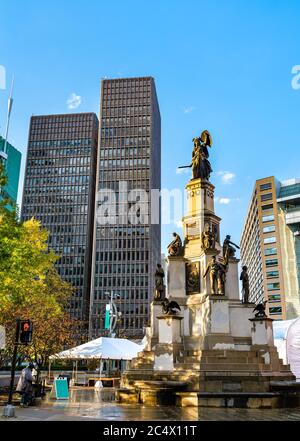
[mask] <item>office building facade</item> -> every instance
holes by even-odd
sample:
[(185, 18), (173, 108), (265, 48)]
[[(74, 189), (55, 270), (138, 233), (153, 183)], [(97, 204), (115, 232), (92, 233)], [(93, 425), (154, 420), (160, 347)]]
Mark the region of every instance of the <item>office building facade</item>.
[[(19, 182), (21, 159), (22, 156), (20, 152), (8, 142), (7, 142), (5, 146), (5, 140), (0, 135), (0, 160), (4, 165), (7, 178), (7, 183), (4, 188), (1, 189), (0, 197), (7, 198), (11, 200), (13, 204), (17, 203)], [(11, 208), (11, 206), (7, 208)]]
[(60, 257), (56, 265), (58, 271), (62, 278), (72, 284), (75, 290), (70, 306), (70, 312), (73, 318), (83, 320), (88, 331), (93, 229), (98, 141), (98, 119), (95, 113), (75, 113), (71, 114), (32, 116), (30, 123), (27, 157), (23, 192), (22, 215), (23, 220), (35, 217), (49, 232), (49, 248), (53, 249)]
[[(135, 338), (142, 337), (144, 327), (148, 325), (149, 309), (154, 291), (154, 275), (156, 266), (160, 261), (161, 236), (160, 227), (160, 209), (156, 206), (154, 218), (150, 215), (152, 207), (150, 193), (152, 189), (161, 190), (161, 148), (160, 115), (154, 80), (152, 77), (101, 80), (100, 124), (99, 137), (99, 152), (97, 170), (97, 197), (95, 217), (95, 226), (93, 260), (92, 296), (90, 315), (90, 338), (108, 334), (105, 328), (105, 305), (109, 302), (110, 295), (114, 297), (121, 316), (118, 322), (117, 335)], [(105, 200), (102, 196), (107, 190), (114, 195), (108, 205), (108, 211), (113, 212), (116, 201), (116, 217), (105, 222), (100, 214)], [(140, 209), (143, 213), (148, 212), (148, 216), (133, 220), (127, 212), (135, 209), (135, 202), (141, 201), (139, 194), (145, 191), (149, 198), (148, 204), (143, 200)]]
[(250, 301), (257, 303), (267, 299), (267, 310), (270, 317), (279, 320), (291, 319), (300, 316), (300, 181), (295, 179), (288, 181), (280, 182), (273, 176), (256, 181), (242, 233), (241, 244), (241, 256), (242, 264), (248, 267), (250, 286)]

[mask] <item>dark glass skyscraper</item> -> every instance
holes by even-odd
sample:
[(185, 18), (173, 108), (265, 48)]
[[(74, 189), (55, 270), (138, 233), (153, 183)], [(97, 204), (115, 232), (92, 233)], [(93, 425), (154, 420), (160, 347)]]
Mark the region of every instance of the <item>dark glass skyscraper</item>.
[(41, 221), (42, 225), (47, 228), (50, 233), (48, 246), (61, 256), (57, 264), (57, 269), (61, 276), (75, 287), (75, 293), (71, 302), (70, 311), (73, 317), (84, 320), (87, 326), (89, 312), (92, 246), (94, 211), (98, 133), (98, 117), (93, 113), (72, 114), (37, 116), (32, 117), (30, 123), (27, 159), (23, 193), (22, 216), (23, 221), (32, 217)]
[[(118, 308), (122, 315), (118, 325), (117, 335), (137, 338), (143, 336), (143, 327), (147, 325), (149, 314), (149, 305), (154, 293), (154, 276), (156, 265), (160, 261), (161, 251), (160, 212), (159, 205), (155, 210), (155, 216), (151, 218), (150, 214), (151, 210), (150, 191), (154, 189), (161, 190), (161, 148), (160, 115), (154, 80), (152, 77), (101, 80), (101, 88), (99, 151), (97, 174), (98, 193), (95, 222), (92, 289), (90, 319), (90, 338), (106, 334), (104, 323), (105, 307), (112, 292), (116, 299)], [(141, 203), (141, 212), (148, 209), (149, 219), (138, 224), (127, 216), (128, 210), (135, 210), (135, 202), (139, 200), (142, 190), (148, 193), (149, 203)], [(99, 220), (99, 210), (103, 209), (103, 201), (110, 212), (114, 213), (114, 202), (117, 202), (116, 219), (111, 219), (106, 223)], [(110, 189), (114, 196), (110, 199), (98, 195)]]

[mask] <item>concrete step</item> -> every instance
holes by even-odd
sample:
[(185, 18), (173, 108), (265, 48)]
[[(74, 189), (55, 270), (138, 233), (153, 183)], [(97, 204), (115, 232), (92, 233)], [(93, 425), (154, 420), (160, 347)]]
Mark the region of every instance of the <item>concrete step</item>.
[(224, 371), (228, 372), (229, 371), (237, 371), (235, 370), (242, 371), (269, 371), (271, 367), (268, 365), (257, 363), (218, 363), (220, 364), (214, 363), (202, 363), (200, 368), (200, 364), (188, 363), (176, 363), (174, 370), (185, 370), (196, 371), (194, 370), (200, 371), (200, 369), (205, 372), (208, 371), (216, 371), (220, 372)]

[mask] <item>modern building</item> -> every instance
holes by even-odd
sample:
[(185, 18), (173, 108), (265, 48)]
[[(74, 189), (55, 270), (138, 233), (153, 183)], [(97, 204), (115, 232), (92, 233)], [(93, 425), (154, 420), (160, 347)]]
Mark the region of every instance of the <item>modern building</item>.
[(20, 152), (8, 142), (7, 142), (5, 146), (5, 139), (0, 136), (0, 159), (5, 166), (5, 170), (7, 178), (7, 184), (1, 191), (0, 197), (8, 197), (13, 203), (17, 203), (18, 191), (20, 171), (21, 161), (22, 156)]
[(23, 221), (32, 217), (41, 221), (42, 225), (49, 231), (49, 248), (53, 249), (60, 257), (56, 265), (60, 275), (75, 287), (75, 292), (70, 305), (70, 312), (73, 317), (84, 321), (88, 330), (92, 248), (94, 211), (98, 136), (98, 119), (95, 113), (75, 113), (69, 114), (32, 116), (30, 123), (27, 158), (23, 193), (22, 214)]
[[(98, 190), (96, 206), (93, 261), (92, 296), (90, 318), (90, 337), (106, 336), (105, 321), (105, 306), (112, 294), (115, 298), (121, 317), (119, 321), (118, 336), (123, 335), (134, 338), (143, 337), (143, 328), (148, 325), (150, 303), (154, 293), (154, 276), (156, 265), (161, 259), (160, 207), (154, 209), (154, 216), (150, 216), (152, 206), (150, 195), (152, 189), (161, 190), (161, 137), (160, 114), (154, 79), (151, 77), (107, 79), (101, 81), (100, 125), (99, 136), (99, 153), (97, 169), (97, 182)], [(108, 213), (117, 215), (106, 219), (102, 212), (105, 205)], [(149, 202), (143, 200), (146, 192)], [(136, 212), (138, 200), (140, 207)], [(147, 210), (149, 216), (143, 216)]]
[(256, 303), (268, 299), (267, 307), (270, 317), (279, 320), (293, 319), (300, 315), (300, 180), (293, 179), (288, 181), (279, 182), (275, 177), (271, 176), (256, 181), (247, 214), (241, 238), (241, 256), (242, 264), (248, 267), (250, 286), (250, 300)]

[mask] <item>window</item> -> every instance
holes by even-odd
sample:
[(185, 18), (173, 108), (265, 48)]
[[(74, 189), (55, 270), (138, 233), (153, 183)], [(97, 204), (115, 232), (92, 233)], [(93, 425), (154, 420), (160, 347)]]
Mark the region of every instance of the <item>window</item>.
[(272, 283), (268, 283), (267, 286), (267, 290), (279, 290), (280, 288), (280, 284), (279, 282), (276, 282)]
[(268, 237), (264, 239), (264, 244), (268, 244), (275, 243), (276, 241), (276, 237), (274, 236), (270, 237)]
[(269, 271), (265, 274), (267, 274), (267, 278), (270, 278), (279, 277), (279, 271), (275, 270), (273, 271)]
[(275, 232), (275, 226), (273, 225), (268, 226), (263, 228), (263, 233), (266, 233)]
[(270, 255), (277, 254), (277, 248), (265, 248), (264, 253), (266, 256)]
[(282, 308), (280, 307), (270, 307), (269, 310), (270, 315), (282, 314)]
[(278, 259), (267, 259), (266, 262), (266, 266), (268, 267), (277, 266), (278, 264)]
[(272, 198), (272, 193), (268, 193), (261, 195), (261, 199), (262, 203), (264, 201), (271, 200)]
[(265, 222), (274, 221), (274, 215), (272, 214), (273, 215), (264, 216), (262, 217), (262, 221)]
[(269, 204), (267, 205), (263, 205), (262, 207), (262, 211), (265, 211), (273, 209), (273, 204)]
[(279, 302), (281, 301), (281, 297), (280, 294), (270, 294), (272, 295), (268, 295), (268, 298), (269, 302), (275, 303), (273, 302)]
[(266, 184), (261, 184), (260, 187), (260, 191), (268, 190), (272, 188), (272, 183), (264, 183)]

